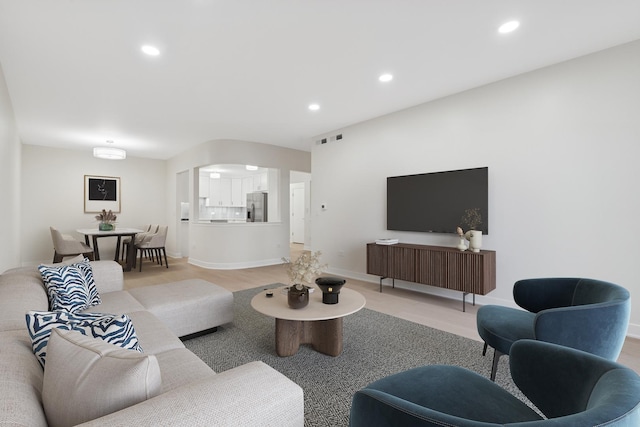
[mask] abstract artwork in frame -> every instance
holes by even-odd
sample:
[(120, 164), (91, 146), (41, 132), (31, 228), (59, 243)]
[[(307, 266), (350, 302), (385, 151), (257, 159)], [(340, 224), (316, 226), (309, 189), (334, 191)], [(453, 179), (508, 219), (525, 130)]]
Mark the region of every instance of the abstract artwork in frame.
[(108, 211), (110, 210), (115, 213), (120, 212), (121, 208), (120, 195), (120, 177), (114, 177), (102, 176), (84, 175), (84, 212), (89, 213), (100, 212), (104, 209)]

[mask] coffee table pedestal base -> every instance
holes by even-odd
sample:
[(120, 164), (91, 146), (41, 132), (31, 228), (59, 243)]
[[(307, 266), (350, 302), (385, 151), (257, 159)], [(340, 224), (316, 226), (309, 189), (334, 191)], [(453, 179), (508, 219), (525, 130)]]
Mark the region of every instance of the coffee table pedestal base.
[(276, 329), (275, 333), (276, 349), (277, 354), (282, 357), (291, 356), (297, 353), (300, 344), (311, 344), (315, 351), (335, 357), (341, 355), (343, 348), (343, 317), (327, 320), (308, 321), (288, 320), (276, 318)]

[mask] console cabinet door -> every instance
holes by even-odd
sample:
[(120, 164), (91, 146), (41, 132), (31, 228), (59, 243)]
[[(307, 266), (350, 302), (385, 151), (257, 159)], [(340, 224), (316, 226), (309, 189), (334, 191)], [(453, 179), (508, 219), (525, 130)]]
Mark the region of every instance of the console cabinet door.
[(417, 262), (416, 283), (419, 283), (434, 286), (443, 287), (447, 279), (447, 269), (448, 253), (443, 251), (426, 249), (422, 249), (417, 251)]
[(367, 244), (367, 273), (370, 274), (382, 277), (388, 277), (388, 246), (380, 245), (374, 243), (370, 244)]
[(411, 282), (416, 282), (416, 250), (413, 248), (390, 245), (389, 248), (389, 270), (388, 272), (390, 277)]

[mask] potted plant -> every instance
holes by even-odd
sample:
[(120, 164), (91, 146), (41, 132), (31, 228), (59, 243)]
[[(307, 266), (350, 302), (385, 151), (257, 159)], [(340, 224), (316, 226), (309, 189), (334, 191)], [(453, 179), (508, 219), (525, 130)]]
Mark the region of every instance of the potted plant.
[(95, 216), (96, 220), (100, 221), (99, 226), (99, 231), (111, 231), (115, 229), (115, 222), (117, 217), (111, 210), (107, 211), (103, 209), (100, 214)]
[[(463, 235), (469, 242), (469, 249), (475, 252), (479, 252), (482, 245), (482, 231), (475, 229), (482, 224), (482, 217), (480, 212), (480, 208), (470, 208), (466, 209), (461, 220), (462, 224), (468, 226), (468, 231)], [(458, 226), (459, 230), (458, 235), (462, 230)]]
[(292, 263), (290, 259), (284, 258), (283, 259), (291, 285), (288, 289), (288, 303), (291, 308), (301, 308), (306, 306), (309, 301), (309, 293), (310, 285), (326, 266), (320, 264), (321, 251), (314, 252), (305, 252)]

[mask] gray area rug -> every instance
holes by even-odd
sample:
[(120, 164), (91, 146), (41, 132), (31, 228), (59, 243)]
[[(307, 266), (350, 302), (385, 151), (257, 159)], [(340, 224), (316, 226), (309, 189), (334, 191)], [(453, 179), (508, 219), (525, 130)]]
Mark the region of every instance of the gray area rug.
[[(461, 366), (488, 377), (491, 369), (492, 349), (486, 357), (482, 357), (482, 343), (374, 311), (366, 308), (344, 319), (344, 348), (341, 356), (333, 357), (316, 352), (309, 346), (303, 345), (295, 356), (282, 358), (277, 356), (275, 350), (275, 320), (254, 311), (250, 305), (251, 298), (261, 290), (284, 285), (271, 285), (234, 293), (234, 320), (232, 324), (224, 325), (215, 333), (185, 341), (184, 345), (203, 360), (217, 373), (259, 359), (282, 373), (302, 387), (305, 398), (305, 426), (348, 426), (352, 396), (355, 392), (376, 380), (392, 374), (423, 365), (440, 364)], [(520, 398), (525, 400), (510, 378), (507, 356), (501, 358), (496, 382)]]

